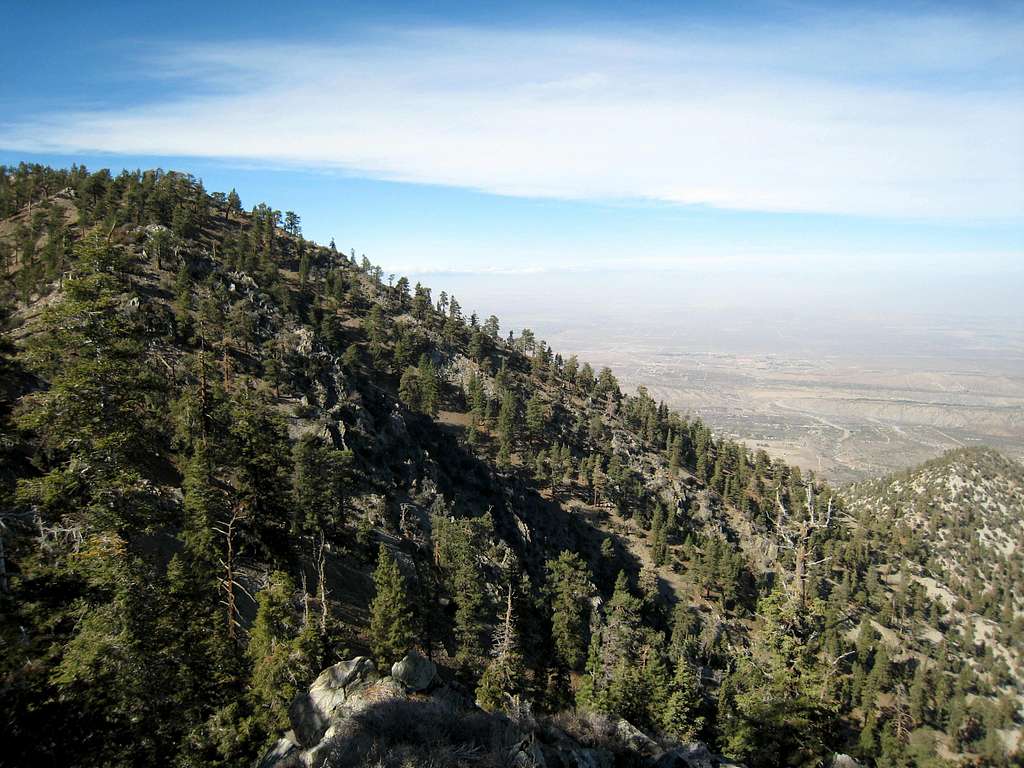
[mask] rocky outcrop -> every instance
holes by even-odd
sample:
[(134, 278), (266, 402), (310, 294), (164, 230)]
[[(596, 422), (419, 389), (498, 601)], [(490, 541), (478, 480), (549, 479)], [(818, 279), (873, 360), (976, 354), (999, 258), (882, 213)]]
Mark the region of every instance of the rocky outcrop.
[(301, 756), (301, 749), (289, 735), (278, 740), (278, 741), (263, 757), (257, 765), (257, 768), (299, 768), (304, 765)]
[(680, 746), (662, 754), (653, 765), (653, 768), (741, 768), (738, 765), (710, 752), (704, 744), (698, 742)]
[(391, 677), (397, 682), (403, 685), (407, 691), (416, 692), (426, 690), (437, 677), (437, 669), (435, 663), (416, 652), (412, 651), (402, 659), (394, 664), (391, 669)]
[(623, 719), (618, 719), (614, 725), (616, 737), (632, 751), (642, 755), (651, 756), (656, 755), (661, 751), (657, 743), (631, 723)]
[[(322, 672), (306, 692), (296, 696), (288, 712), (292, 728), (259, 762), (256, 768), (331, 768), (333, 763), (349, 765), (377, 748), (394, 750), (401, 755), (401, 764), (415, 764), (420, 760), (444, 766), (454, 754), (479, 754), (488, 749), (497, 762), (517, 768), (612, 768), (624, 764), (654, 768), (739, 768), (696, 742), (664, 751), (655, 740), (625, 720), (598, 719), (603, 736), (596, 740), (585, 735), (574, 737), (551, 722), (539, 723), (528, 717), (524, 722), (482, 712), (457, 683), (440, 680), (435, 663), (413, 651), (392, 666), (391, 675), (383, 677), (369, 658), (359, 657), (338, 663)], [(445, 745), (444, 738), (455, 740)]]
[(351, 705), (358, 694), (381, 678), (372, 661), (366, 657), (357, 657), (349, 661), (340, 662), (322, 672), (306, 692), (296, 696), (289, 709), (289, 718), (298, 743), (305, 747), (313, 747), (321, 741), (332, 719), (340, 708), (352, 709)]
[(838, 753), (834, 755), (831, 765), (831, 768), (862, 768), (861, 763), (849, 755), (841, 753)]

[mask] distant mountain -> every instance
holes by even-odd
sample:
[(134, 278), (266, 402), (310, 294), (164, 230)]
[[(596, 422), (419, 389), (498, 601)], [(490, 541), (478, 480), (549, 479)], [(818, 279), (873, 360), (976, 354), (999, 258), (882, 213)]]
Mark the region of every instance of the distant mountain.
[[(878, 765), (1008, 763), (1019, 733), (1019, 556), (1011, 545), (1020, 523), (1019, 472), (993, 453), (966, 454), (954, 480), (936, 479), (936, 499), (961, 482), (964, 496), (941, 501), (943, 520), (917, 504), (932, 480), (897, 479), (841, 492), (761, 452), (753, 453), (638, 391), (623, 394), (613, 373), (558, 354), (527, 329), (503, 331), (499, 319), (467, 312), (455, 298), (386, 273), (363, 256), (305, 240), (298, 215), (261, 204), (244, 211), (235, 193), (209, 193), (193, 176), (155, 171), (120, 174), (25, 166), (0, 170), (0, 253), (10, 318), (0, 360), (2, 592), (0, 713), (7, 737), (0, 765), (241, 765), (287, 766), (298, 760), (416, 762), (416, 706), (439, 729), (451, 705), (451, 726), (419, 758), (452, 765), (539, 765), (548, 758), (585, 764), (677, 765), (690, 741), (754, 766), (824, 764), (843, 752)], [(429, 703), (378, 674), (412, 649), (438, 665)], [(355, 719), (329, 720), (356, 681), (360, 691), (394, 691), (409, 699)], [(920, 470), (940, 479), (955, 460)]]

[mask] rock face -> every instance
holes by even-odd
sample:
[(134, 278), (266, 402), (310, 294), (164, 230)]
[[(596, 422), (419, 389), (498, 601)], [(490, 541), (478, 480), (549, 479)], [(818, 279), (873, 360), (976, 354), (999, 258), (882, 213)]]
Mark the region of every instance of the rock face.
[(654, 768), (742, 768), (736, 764), (730, 762), (710, 752), (704, 744), (698, 742), (684, 745), (663, 753), (654, 764)]
[(411, 653), (392, 666), (391, 675), (383, 678), (369, 658), (359, 657), (338, 663), (322, 672), (307, 691), (296, 696), (288, 710), (292, 729), (261, 758), (256, 768), (331, 768), (333, 759), (349, 766), (354, 755), (352, 750), (380, 738), (405, 750), (402, 764), (415, 764), (422, 758), (426, 759), (438, 735), (453, 729), (460, 734), (490, 734), (475, 745), (458, 743), (460, 749), (485, 750), (511, 736), (516, 740), (510, 750), (507, 745), (493, 758), (515, 768), (612, 768), (616, 765), (645, 766), (649, 768), (741, 768), (718, 756), (699, 743), (685, 745), (663, 752), (656, 742), (626, 720), (607, 721), (608, 742), (583, 744), (553, 724), (521, 724), (498, 715), (487, 715), (474, 706), (471, 696), (457, 685), (440, 681), (435, 663), (417, 653)]
[(394, 680), (402, 684), (409, 692), (416, 692), (426, 690), (437, 676), (437, 668), (433, 662), (413, 650), (402, 659), (394, 664), (391, 669), (391, 675)]
[(303, 765), (300, 748), (295, 742), (288, 738), (282, 738), (265, 754), (258, 764), (258, 768), (298, 768)]
[(832, 768), (861, 768), (861, 764), (851, 756), (846, 754), (838, 753), (834, 755), (832, 763)]
[(306, 693), (297, 695), (289, 709), (289, 718), (299, 744), (304, 747), (313, 747), (321, 740), (337, 710), (359, 693), (381, 678), (372, 661), (366, 657), (357, 657), (349, 661), (343, 661), (323, 671), (317, 678)]
[(615, 732), (619, 739), (631, 749), (639, 754), (646, 755), (656, 755), (660, 750), (657, 744), (639, 729), (626, 720), (620, 719), (615, 722)]

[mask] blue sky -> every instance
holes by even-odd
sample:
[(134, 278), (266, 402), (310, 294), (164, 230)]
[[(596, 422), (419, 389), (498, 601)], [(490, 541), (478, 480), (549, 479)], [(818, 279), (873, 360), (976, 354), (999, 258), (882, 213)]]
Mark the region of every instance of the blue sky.
[[(823, 282), (866, 273), (891, 283), (931, 269), (954, 283), (966, 274), (991, 286), (1000, 312), (1013, 312), (1006, 285), (1024, 285), (1024, 4), (818, 4), (797, 2), (688, 4), (288, 3), (57, 3), (10, 3), (3, 13), (8, 31), (0, 60), (8, 76), (0, 88), (0, 161), (83, 162), (91, 167), (164, 167), (192, 171), (212, 189), (238, 188), (246, 206), (262, 200), (302, 214), (306, 235), (365, 253), (391, 271), (434, 274), (692, 269), (737, 282), (736, 297), (755, 296), (764, 275), (818, 274)], [(984, 309), (987, 297), (974, 295), (971, 304)]]

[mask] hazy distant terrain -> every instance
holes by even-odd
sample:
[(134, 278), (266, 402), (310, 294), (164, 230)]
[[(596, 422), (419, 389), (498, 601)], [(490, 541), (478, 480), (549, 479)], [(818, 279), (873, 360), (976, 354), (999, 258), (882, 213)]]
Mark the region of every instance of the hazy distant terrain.
[[(896, 318), (866, 308), (862, 316), (837, 320), (818, 305), (802, 310), (781, 306), (741, 309), (712, 306), (674, 306), (665, 297), (674, 292), (672, 279), (653, 279), (641, 289), (629, 276), (616, 281), (613, 295), (607, 285), (593, 286), (586, 275), (542, 276), (436, 277), (435, 284), (448, 284), (466, 304), (502, 308), (503, 329), (519, 329), (528, 316), (535, 332), (564, 354), (574, 353), (596, 365), (610, 365), (626, 386), (642, 385), (677, 409), (701, 417), (716, 429), (843, 483), (912, 466), (957, 446), (990, 445), (1018, 458), (1024, 456), (1024, 325), (1001, 314), (983, 315), (979, 304), (968, 317), (940, 317), (918, 313)], [(702, 287), (720, 296), (722, 279), (709, 279)], [(497, 287), (514, 297), (501, 302)], [(907, 304), (915, 300), (914, 288), (907, 288)], [(598, 294), (615, 300), (593, 301)]]
[(952, 447), (985, 444), (1002, 448), (1012, 455), (1024, 456), (1024, 377), (980, 372), (966, 367), (944, 371), (880, 370), (877, 364), (761, 356), (669, 352), (640, 348), (632, 352), (594, 347), (586, 356), (615, 366), (624, 381), (647, 386), (656, 397), (700, 416), (718, 429), (807, 468), (815, 468), (835, 481), (847, 481), (917, 464)]

